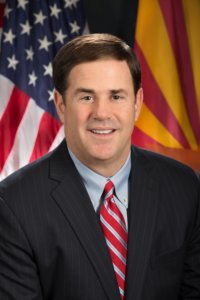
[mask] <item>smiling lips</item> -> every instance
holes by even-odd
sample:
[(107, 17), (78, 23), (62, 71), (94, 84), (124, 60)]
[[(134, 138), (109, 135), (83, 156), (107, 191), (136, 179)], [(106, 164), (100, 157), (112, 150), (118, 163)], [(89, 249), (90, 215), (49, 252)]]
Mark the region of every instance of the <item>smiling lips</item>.
[(91, 129), (90, 131), (95, 134), (100, 135), (108, 135), (114, 132), (116, 130), (114, 129)]

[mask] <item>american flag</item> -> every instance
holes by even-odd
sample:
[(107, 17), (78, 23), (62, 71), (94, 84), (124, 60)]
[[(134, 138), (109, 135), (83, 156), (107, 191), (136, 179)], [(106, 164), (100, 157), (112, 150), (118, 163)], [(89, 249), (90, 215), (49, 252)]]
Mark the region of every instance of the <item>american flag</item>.
[[(87, 28), (80, 0), (48, 0), (44, 1), (38, 0), (31, 1), (25, 0), (7, 0), (5, 5), (2, 36), (1, 40), (0, 57), (0, 179), (2, 179), (20, 167), (34, 160), (52, 149), (60, 142), (63, 137), (63, 129), (58, 119), (53, 102), (52, 60), (59, 48), (68, 41), (77, 36), (87, 32)], [(2, 0), (0, 0), (1, 12), (3, 5)]]

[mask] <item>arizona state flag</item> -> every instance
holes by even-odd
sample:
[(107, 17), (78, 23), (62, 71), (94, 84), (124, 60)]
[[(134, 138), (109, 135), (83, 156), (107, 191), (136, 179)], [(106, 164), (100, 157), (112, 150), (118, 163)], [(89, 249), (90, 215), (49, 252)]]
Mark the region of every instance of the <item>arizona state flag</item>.
[(197, 170), (200, 170), (200, 53), (200, 0), (139, 0), (138, 7), (135, 41), (135, 50), (141, 64), (142, 72), (142, 83), (144, 91), (144, 103), (141, 115), (135, 129), (133, 137), (134, 144), (170, 155), (190, 165)]

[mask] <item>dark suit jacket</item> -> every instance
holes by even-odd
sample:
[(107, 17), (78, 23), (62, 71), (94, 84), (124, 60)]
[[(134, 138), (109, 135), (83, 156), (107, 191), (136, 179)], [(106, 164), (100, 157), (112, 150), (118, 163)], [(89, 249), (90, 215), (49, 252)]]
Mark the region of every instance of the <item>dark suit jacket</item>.
[[(0, 184), (0, 300), (7, 300), (80, 300), (120, 300), (118, 289), (112, 265), (98, 219), (82, 181), (69, 155), (64, 141), (57, 149), (38, 161), (22, 169), (9, 177)], [(126, 300), (147, 300), (200, 299), (200, 218), (199, 195), (199, 180), (191, 169), (169, 159), (137, 148), (132, 148), (132, 171), (130, 179), (130, 191), (128, 215), (129, 226), (128, 259), (126, 289)]]

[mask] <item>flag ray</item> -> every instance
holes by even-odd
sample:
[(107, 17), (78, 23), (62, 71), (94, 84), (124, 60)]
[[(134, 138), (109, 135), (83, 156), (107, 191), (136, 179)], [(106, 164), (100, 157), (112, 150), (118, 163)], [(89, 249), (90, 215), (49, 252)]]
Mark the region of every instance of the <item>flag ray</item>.
[[(144, 56), (161, 91), (167, 101), (169, 106), (179, 123), (186, 136), (189, 143), (195, 147), (197, 143), (189, 120), (183, 97), (178, 74), (176, 66), (177, 66), (165, 25), (163, 20), (161, 11), (157, 1), (151, 1), (147, 2), (143, 0), (139, 1), (139, 8), (137, 25), (136, 30), (136, 40), (143, 52)], [(148, 34), (145, 33), (148, 27)]]
[[(143, 74), (142, 84), (144, 91), (148, 91), (151, 96), (150, 98), (148, 94), (144, 94), (145, 103), (151, 111), (156, 117), (171, 133), (180, 143), (184, 148), (190, 148), (190, 144), (188, 142), (182, 129), (170, 108), (160, 89), (155, 80), (147, 63), (139, 46), (135, 42), (135, 50), (140, 60), (141, 68), (145, 70)], [(151, 100), (154, 99), (154, 101)]]
[(139, 129), (137, 126), (137, 122), (132, 136), (132, 143), (138, 146), (146, 148), (150, 148), (152, 146), (160, 146), (162, 145), (147, 134)]
[[(179, 0), (172, 2), (160, 0), (159, 2), (163, 14), (170, 39), (174, 54), (176, 59), (179, 75), (181, 87), (183, 91), (184, 99), (186, 106), (191, 125), (197, 141), (200, 143), (200, 121), (198, 113), (198, 109), (197, 100), (194, 83), (193, 76), (190, 54), (186, 29), (182, 4), (182, 0)], [(173, 10), (171, 7), (172, 4)]]
[[(157, 141), (162, 145), (167, 147), (182, 148), (184, 148), (182, 146), (173, 136), (163, 125), (156, 117), (148, 108), (144, 102), (141, 115), (138, 121), (137, 122), (137, 127), (139, 128), (147, 134), (152, 138)], [(151, 126), (147, 126), (146, 124), (151, 124)]]
[(135, 40), (135, 49), (141, 62), (142, 76), (142, 84), (144, 91), (144, 108), (139, 119), (136, 124), (135, 130), (133, 134), (133, 142), (137, 145), (142, 146), (172, 157), (186, 163), (195, 169), (200, 171), (199, 159), (200, 143), (199, 139), (200, 133), (200, 87), (199, 83), (200, 73), (200, 61), (199, 57), (200, 41), (199, 29), (200, 27), (200, 0), (191, 1), (185, 0), (170, 0), (166, 1), (162, 0), (157, 0), (151, 1), (139, 0)]
[(199, 32), (200, 24), (200, 1), (198, 0), (193, 0), (192, 2), (187, 0), (182, 0), (183, 7), (185, 19), (186, 28), (187, 32), (191, 60), (192, 64), (193, 74), (195, 84), (195, 88), (197, 97), (198, 113), (200, 117), (200, 86), (199, 82), (200, 74), (200, 61), (199, 57), (200, 41), (200, 36)]

